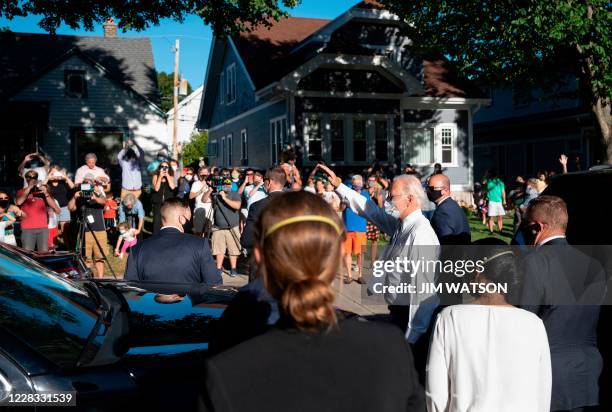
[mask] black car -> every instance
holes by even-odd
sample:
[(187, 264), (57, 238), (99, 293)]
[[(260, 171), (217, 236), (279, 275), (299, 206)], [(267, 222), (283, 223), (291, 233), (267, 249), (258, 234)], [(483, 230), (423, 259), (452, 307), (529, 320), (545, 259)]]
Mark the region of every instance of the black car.
[(92, 271), (86, 264), (81, 255), (73, 251), (64, 251), (38, 252), (25, 249), (20, 247), (9, 245), (5, 243), (0, 243), (0, 248), (7, 248), (15, 252), (27, 256), (64, 277), (71, 279), (88, 279), (92, 277)]
[[(612, 166), (601, 166), (588, 171), (565, 174), (554, 177), (542, 195), (551, 195), (560, 197), (566, 202), (569, 217), (566, 235), (568, 242), (573, 245), (612, 245), (612, 225), (611, 208), (606, 198), (612, 187)], [(612, 306), (604, 305), (601, 310), (598, 328), (598, 346), (603, 358), (604, 366), (600, 381), (600, 402), (599, 411), (612, 411), (612, 394), (609, 389), (612, 388)], [(607, 270), (608, 274), (612, 273), (611, 266), (612, 253), (597, 257)], [(599, 253), (610, 249), (606, 247), (596, 249)], [(610, 302), (610, 288), (605, 302)], [(612, 285), (610, 278), (607, 285)]]
[(77, 410), (178, 410), (194, 410), (202, 376), (202, 361), (206, 358), (212, 327), (236, 292), (233, 288), (220, 286), (141, 284), (110, 280), (74, 281), (61, 277), (47, 268), (8, 248), (0, 248), (0, 407), (18, 399), (30, 399), (25, 394), (47, 396), (48, 401), (51, 394), (68, 394), (76, 398)]

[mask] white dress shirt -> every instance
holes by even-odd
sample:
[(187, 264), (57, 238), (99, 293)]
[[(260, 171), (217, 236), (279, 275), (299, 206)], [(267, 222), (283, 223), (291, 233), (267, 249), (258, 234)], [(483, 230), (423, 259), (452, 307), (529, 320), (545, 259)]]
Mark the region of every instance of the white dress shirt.
[(550, 410), (552, 379), (550, 351), (546, 331), (542, 320), (532, 313), (515, 307), (466, 304), (450, 306), (439, 313), (432, 337), (427, 366), (426, 402), (428, 412), (546, 412)]
[[(342, 183), (337, 189), (338, 194), (343, 197), (352, 210), (372, 222), (381, 230), (391, 237), (388, 245), (377, 260), (384, 261), (394, 261), (398, 257), (402, 258), (406, 257), (411, 261), (427, 260), (436, 261), (439, 255), (439, 241), (429, 221), (422, 213), (420, 209), (415, 211), (400, 221), (375, 204)], [(404, 283), (415, 285), (416, 293), (395, 294), (391, 293), (385, 294), (385, 300), (391, 305), (410, 305), (410, 311), (406, 339), (413, 344), (428, 328), (433, 312), (439, 303), (438, 297), (433, 293), (421, 293), (421, 284), (426, 283), (435, 283), (435, 273), (421, 270), (413, 277), (404, 272), (387, 272), (383, 281), (385, 285), (398, 285)], [(381, 280), (372, 278), (377, 282)]]

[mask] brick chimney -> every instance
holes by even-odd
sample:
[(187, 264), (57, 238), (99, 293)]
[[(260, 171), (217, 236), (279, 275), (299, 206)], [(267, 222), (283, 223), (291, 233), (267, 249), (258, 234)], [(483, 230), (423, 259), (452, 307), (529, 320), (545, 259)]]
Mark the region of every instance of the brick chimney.
[(109, 18), (105, 23), (103, 26), (104, 30), (104, 37), (108, 37), (109, 38), (114, 37), (112, 38), (117, 37), (117, 25), (112, 18)]

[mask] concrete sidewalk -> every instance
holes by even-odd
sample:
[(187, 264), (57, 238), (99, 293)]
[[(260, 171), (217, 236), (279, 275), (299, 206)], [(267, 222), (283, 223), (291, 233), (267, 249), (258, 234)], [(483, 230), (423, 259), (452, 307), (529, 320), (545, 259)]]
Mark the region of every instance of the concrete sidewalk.
[[(386, 304), (378, 304), (374, 305), (364, 303), (362, 297), (362, 289), (365, 289), (366, 285), (361, 285), (355, 282), (348, 284), (340, 284), (342, 278), (338, 277), (333, 283), (333, 287), (336, 293), (336, 298), (335, 305), (340, 309), (352, 312), (359, 315), (368, 316), (385, 315), (389, 313)], [(223, 272), (223, 279), (224, 285), (239, 287), (246, 285), (248, 281), (247, 275), (240, 275), (233, 278)]]

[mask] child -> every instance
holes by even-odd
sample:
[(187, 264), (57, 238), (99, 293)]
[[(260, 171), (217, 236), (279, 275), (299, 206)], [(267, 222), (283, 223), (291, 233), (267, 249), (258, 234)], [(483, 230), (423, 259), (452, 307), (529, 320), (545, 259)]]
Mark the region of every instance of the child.
[[(115, 255), (122, 259), (128, 248), (136, 245), (137, 241), (136, 233), (136, 229), (132, 228), (125, 222), (121, 222), (118, 226), (119, 232), (120, 234), (117, 240), (115, 251)], [(123, 240), (123, 244), (121, 247), (121, 252), (119, 252), (119, 248)]]
[(115, 228), (115, 221), (118, 208), (117, 202), (113, 198), (112, 193), (106, 193), (106, 202), (104, 208), (104, 216), (105, 226), (107, 230)]

